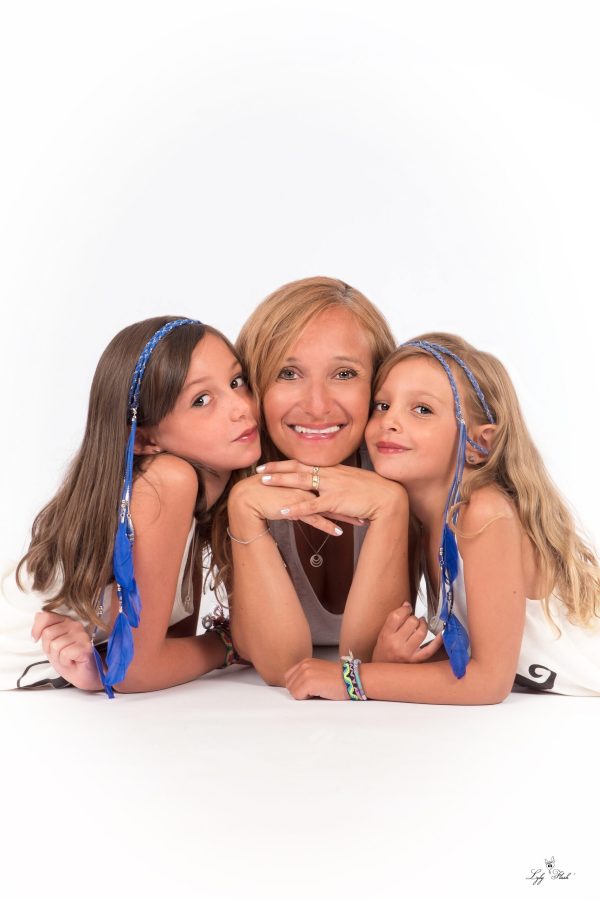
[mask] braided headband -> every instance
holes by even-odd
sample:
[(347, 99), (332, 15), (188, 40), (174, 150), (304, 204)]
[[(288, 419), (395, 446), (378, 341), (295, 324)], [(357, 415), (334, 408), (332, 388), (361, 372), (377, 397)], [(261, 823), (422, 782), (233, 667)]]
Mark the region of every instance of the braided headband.
[(440, 577), (442, 597), (437, 613), (429, 622), (430, 630), (437, 631), (443, 625), (443, 641), (453, 672), (458, 679), (464, 676), (470, 656), (469, 636), (465, 628), (453, 613), (453, 586), (459, 572), (459, 556), (455, 535), (448, 523), (448, 512), (453, 507), (452, 522), (455, 526), (459, 515), (457, 506), (460, 501), (460, 491), (464, 469), (467, 443), (484, 456), (490, 454), (488, 450), (468, 437), (457, 385), (449, 364), (444, 357), (449, 357), (462, 369), (470, 383), (490, 424), (495, 424), (495, 420), (474, 374), (460, 357), (442, 345), (420, 340), (406, 342), (403, 346), (413, 346), (424, 350), (441, 364), (450, 382), (459, 432), (456, 467), (444, 510), (443, 526), (439, 550)]
[[(134, 530), (130, 512), (130, 503), (133, 480), (133, 467), (134, 449), (141, 384), (148, 363), (153, 351), (160, 341), (178, 327), (191, 324), (201, 324), (198, 320), (178, 319), (169, 322), (155, 332), (145, 345), (135, 366), (128, 397), (128, 418), (130, 426), (130, 433), (125, 452), (124, 479), (113, 553), (113, 571), (117, 589), (119, 608), (107, 647), (105, 672), (102, 659), (94, 647), (94, 655), (100, 679), (109, 698), (114, 698), (113, 685), (120, 683), (124, 678), (134, 655), (132, 628), (138, 626), (141, 610), (141, 601), (134, 575), (133, 556)], [(103, 610), (101, 603), (100, 616)]]

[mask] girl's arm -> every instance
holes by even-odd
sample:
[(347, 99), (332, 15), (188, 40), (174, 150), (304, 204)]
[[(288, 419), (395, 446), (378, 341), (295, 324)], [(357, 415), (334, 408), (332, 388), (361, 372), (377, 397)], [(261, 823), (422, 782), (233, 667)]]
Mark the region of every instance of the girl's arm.
[[(166, 455), (154, 459), (144, 474), (136, 479), (132, 492), (131, 511), (135, 529), (134, 558), (135, 575), (142, 602), (142, 609), (139, 626), (133, 629), (134, 657), (125, 678), (117, 687), (119, 692), (141, 692), (161, 689), (190, 681), (222, 665), (225, 659), (225, 646), (216, 634), (174, 638), (167, 635), (178, 578), (188, 534), (191, 526), (198, 488), (197, 474), (186, 461)], [(113, 593), (113, 605), (117, 601)]]
[[(463, 678), (457, 679), (452, 672), (449, 661), (433, 661), (418, 665), (407, 663), (368, 663), (361, 665), (360, 674), (366, 694), (370, 699), (442, 704), (488, 704), (501, 702), (511, 690), (517, 666), (525, 618), (525, 592), (522, 558), (522, 528), (510, 503), (495, 491), (483, 490), (476, 494), (461, 515), (459, 529), (466, 534), (485, 529), (476, 536), (459, 538), (459, 549), (463, 559), (468, 607), (468, 627), (471, 645), (471, 658)], [(345, 699), (339, 664), (306, 660), (287, 672), (286, 684), (296, 699), (312, 695)]]

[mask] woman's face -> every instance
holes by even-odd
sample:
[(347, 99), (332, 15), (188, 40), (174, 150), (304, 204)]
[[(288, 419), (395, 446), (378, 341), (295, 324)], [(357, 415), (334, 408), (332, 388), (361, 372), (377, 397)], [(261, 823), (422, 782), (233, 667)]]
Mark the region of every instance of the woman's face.
[(155, 450), (167, 451), (200, 464), (223, 479), (227, 479), (233, 470), (249, 467), (257, 461), (260, 455), (260, 442), (258, 433), (256, 404), (243, 376), (240, 363), (221, 339), (207, 332), (193, 350), (185, 382), (172, 411), (150, 430), (150, 437)]
[(328, 466), (338, 464), (349, 458), (360, 446), (368, 417), (373, 370), (372, 355), (367, 336), (360, 322), (346, 309), (334, 308), (320, 313), (304, 330), (295, 344), (291, 346), (274, 383), (266, 390), (263, 401), (263, 415), (270, 438), (284, 457), (297, 460), (308, 465)]

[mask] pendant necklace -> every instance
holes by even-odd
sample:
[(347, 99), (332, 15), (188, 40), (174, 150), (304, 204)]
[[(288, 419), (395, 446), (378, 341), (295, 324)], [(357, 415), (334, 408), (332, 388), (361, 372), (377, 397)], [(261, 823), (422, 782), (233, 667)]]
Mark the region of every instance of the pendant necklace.
[(324, 561), (322, 556), (320, 553), (330, 536), (328, 533), (319, 548), (316, 550), (308, 539), (301, 526), (300, 522), (298, 522), (298, 527), (307, 544), (314, 554), (310, 556), (309, 563), (314, 568), (318, 568), (322, 566)]

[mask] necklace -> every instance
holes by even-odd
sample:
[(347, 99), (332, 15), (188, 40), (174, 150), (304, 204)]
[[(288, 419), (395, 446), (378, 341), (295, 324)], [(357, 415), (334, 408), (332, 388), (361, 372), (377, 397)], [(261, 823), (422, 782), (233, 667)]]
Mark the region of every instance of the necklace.
[(300, 532), (313, 553), (309, 559), (310, 565), (314, 568), (318, 568), (322, 566), (324, 561), (322, 556), (321, 551), (331, 535), (327, 534), (321, 545), (316, 550), (304, 532), (299, 521), (298, 522), (298, 527)]

